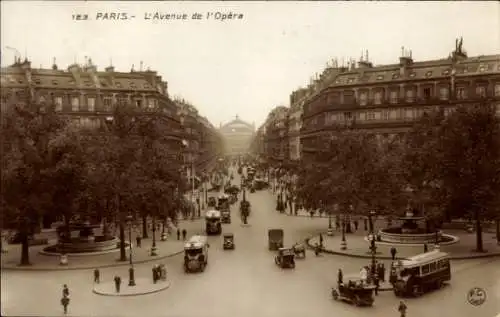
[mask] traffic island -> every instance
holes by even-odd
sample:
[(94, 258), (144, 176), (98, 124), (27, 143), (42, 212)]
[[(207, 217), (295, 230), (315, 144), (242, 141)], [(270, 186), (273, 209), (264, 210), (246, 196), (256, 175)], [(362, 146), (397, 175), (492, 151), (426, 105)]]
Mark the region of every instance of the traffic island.
[(114, 281), (104, 282), (94, 285), (93, 292), (98, 295), (107, 296), (135, 296), (146, 295), (156, 293), (168, 289), (171, 285), (169, 281), (158, 281), (157, 283), (153, 283), (151, 279), (145, 278), (136, 278), (135, 281), (136, 286), (128, 286), (125, 280), (120, 287), (120, 291), (118, 293), (116, 290), (116, 286)]

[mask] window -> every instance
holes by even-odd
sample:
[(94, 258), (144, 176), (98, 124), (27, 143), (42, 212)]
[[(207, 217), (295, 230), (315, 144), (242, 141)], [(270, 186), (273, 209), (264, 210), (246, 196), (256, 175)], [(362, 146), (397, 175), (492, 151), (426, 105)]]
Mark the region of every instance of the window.
[(390, 120), (390, 112), (388, 111), (382, 111), (382, 117), (384, 121), (386, 121)]
[(79, 111), (79, 97), (72, 97), (71, 99), (72, 111)]
[(394, 90), (390, 92), (390, 103), (393, 104), (399, 103), (398, 102), (398, 91)]
[(367, 92), (361, 92), (360, 95), (360, 105), (366, 105), (368, 101), (367, 94)]
[(384, 78), (384, 76), (383, 75), (379, 75), (375, 78), (378, 80), (383, 80)]
[(91, 86), (91, 82), (89, 81), (85, 81), (84, 84), (86, 87), (90, 87)]
[(413, 118), (413, 109), (406, 109), (405, 112), (405, 118), (409, 118), (409, 119)]
[(141, 99), (137, 99), (136, 98), (135, 103), (138, 108), (142, 108), (142, 101)]
[(440, 90), (440, 94), (439, 96), (440, 100), (448, 100), (449, 98), (449, 91), (448, 87), (441, 87)]
[(432, 97), (431, 94), (431, 88), (427, 87), (428, 88), (424, 88), (423, 91), (423, 95), (424, 99), (428, 100), (429, 99)]
[(400, 76), (400, 75), (395, 73), (395, 74), (392, 75), (393, 80), (394, 79), (398, 79)]
[(55, 111), (59, 112), (62, 111), (63, 101), (62, 97), (55, 97), (54, 101), (55, 103)]
[(485, 98), (486, 96), (486, 87), (484, 86), (480, 86), (476, 87), (476, 95), (481, 98)]
[(422, 268), (422, 274), (428, 274), (430, 271), (430, 266), (428, 265), (423, 265)]
[(377, 105), (382, 103), (382, 93), (381, 91), (377, 91), (376, 93), (375, 91), (374, 98), (374, 103), (377, 104)]
[(467, 97), (465, 87), (457, 87), (456, 92), (456, 98), (459, 99), (466, 99)]
[(431, 77), (432, 75), (432, 71), (428, 71), (428, 73), (427, 71), (425, 76), (427, 77)]
[(431, 263), (430, 264), (430, 272), (432, 272), (436, 271), (437, 267), (437, 263), (435, 262)]
[(499, 97), (500, 95), (500, 83), (499, 83), (495, 85), (494, 92), (495, 97)]
[(87, 99), (87, 103), (88, 111), (93, 112), (95, 111), (95, 98), (91, 97), (88, 97)]
[(129, 99), (127, 99), (129, 98), (125, 96), (121, 96), (117, 98), (117, 104), (122, 105), (128, 104)]
[(415, 98), (414, 97), (414, 93), (413, 89), (408, 89), (406, 92), (406, 101), (409, 102), (413, 102)]
[(417, 73), (413, 72), (411, 74), (410, 72), (410, 77), (413, 78), (417, 75), (415, 74)]
[(366, 119), (369, 120), (375, 120), (375, 113), (373, 112), (367, 112), (366, 115)]
[(155, 105), (155, 102), (156, 100), (152, 98), (149, 98), (148, 101), (147, 108), (150, 109), (154, 109)]
[(351, 120), (352, 118), (352, 113), (350, 112), (344, 112), (344, 119), (347, 120)]
[(121, 88), (122, 87), (121, 83), (118, 82), (114, 85), (118, 88)]
[(58, 84), (58, 83), (55, 79), (54, 81), (53, 79), (52, 84), (57, 86)]
[(107, 96), (103, 98), (104, 111), (111, 111), (112, 107), (112, 103), (113, 99), (111, 96)]
[(135, 83), (133, 82), (131, 82), (130, 85), (130, 87), (134, 89), (137, 88)]

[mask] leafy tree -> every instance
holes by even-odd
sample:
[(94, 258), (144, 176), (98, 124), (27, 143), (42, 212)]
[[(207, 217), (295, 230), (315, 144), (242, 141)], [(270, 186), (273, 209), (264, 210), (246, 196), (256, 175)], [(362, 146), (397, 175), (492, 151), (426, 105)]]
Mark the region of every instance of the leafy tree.
[(58, 161), (51, 155), (50, 142), (60, 134), (66, 126), (66, 122), (55, 113), (53, 105), (49, 107), (29, 101), (24, 105), (16, 105), (2, 113), (1, 131), (2, 145), (2, 168), (1, 173), (2, 203), (7, 209), (2, 213), (5, 226), (14, 228), (18, 230), (22, 244), (20, 265), (29, 265), (29, 239), (43, 214), (51, 211), (52, 201), (49, 188), (54, 188), (54, 179), (51, 179), (51, 170)]
[(476, 247), (478, 252), (483, 252), (482, 229), (482, 220), (494, 220), (497, 215), (498, 193), (500, 193), (500, 119), (496, 115), (494, 106), (487, 104), (482, 104), (478, 106), (459, 107), (443, 122), (440, 143), (442, 158), (439, 165), (439, 171), (443, 184), (440, 188), (440, 194), (450, 206), (455, 202), (460, 201), (464, 204), (462, 208), (453, 209), (453, 217), (462, 217), (468, 213), (475, 221), (476, 229)]
[(299, 180), (298, 195), (306, 206), (315, 208), (321, 205), (331, 208), (335, 204), (345, 211), (355, 210), (367, 213), (373, 209), (383, 212), (394, 209), (397, 201), (394, 197), (399, 197), (400, 186), (397, 175), (391, 167), (398, 156), (393, 153), (397, 150), (390, 147), (381, 147), (372, 136), (362, 133), (354, 133), (350, 130), (337, 129), (336, 133), (322, 139), (322, 150), (316, 154), (312, 161), (302, 166), (301, 176)]

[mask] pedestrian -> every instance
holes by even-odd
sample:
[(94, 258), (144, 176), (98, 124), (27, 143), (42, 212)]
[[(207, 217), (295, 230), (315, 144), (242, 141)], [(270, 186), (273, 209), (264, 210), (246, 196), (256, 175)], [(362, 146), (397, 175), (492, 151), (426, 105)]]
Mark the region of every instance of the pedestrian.
[(63, 294), (63, 297), (61, 299), (61, 304), (63, 307), (64, 313), (66, 316), (68, 309), (68, 307), (70, 300), (68, 296), (64, 296)]
[(179, 228), (177, 228), (177, 240), (181, 240), (180, 239), (181, 232)]
[(364, 220), (364, 230), (367, 231), (368, 229), (368, 222), (366, 218), (362, 219)]
[(406, 317), (406, 315), (407, 307), (403, 301), (400, 301), (399, 308), (398, 306), (398, 310), (400, 313), (400, 317)]
[(395, 247), (391, 247), (390, 251), (392, 259), (392, 261), (394, 261), (396, 256), (397, 251)]
[(338, 272), (338, 283), (339, 285), (343, 284), (343, 273), (341, 269), (339, 269)]
[(182, 229), (182, 234), (183, 240), (186, 240), (187, 233), (186, 229)]
[(397, 277), (396, 270), (394, 265), (392, 265), (390, 270), (390, 274), (389, 281), (391, 285), (392, 283), (392, 285), (397, 281)]
[(385, 282), (385, 278), (386, 270), (384, 263), (382, 263), (381, 266), (381, 279), (384, 283)]
[(310, 210), (310, 217), (312, 218), (314, 215), (314, 211), (312, 210)]
[(324, 246), (324, 240), (322, 234), (319, 235), (319, 240), (320, 248), (323, 248)]
[(358, 220), (354, 220), (354, 223), (355, 231), (359, 230), (358, 229), (359, 224)]
[(115, 289), (116, 293), (120, 293), (121, 279), (121, 277), (119, 276), (115, 276), (114, 279), (115, 285)]
[(317, 243), (315, 245), (314, 251), (316, 256), (319, 256), (321, 251), (320, 245)]
[(64, 283), (62, 293), (63, 297), (69, 297), (70, 293), (69, 289), (66, 283), (65, 285)]
[(140, 235), (136, 236), (136, 243), (137, 247), (139, 247), (140, 249), (141, 245), (141, 240), (142, 240), (140, 236), (138, 236)]
[(427, 243), (424, 243), (424, 253), (427, 253), (428, 251), (428, 247)]
[(378, 296), (379, 286), (380, 288), (380, 283), (379, 278), (377, 274), (375, 274), (374, 277), (374, 283), (375, 287), (374, 292), (375, 290), (375, 295)]
[(94, 283), (98, 283), (96, 284), (100, 283), (100, 273), (99, 269), (96, 268), (94, 271)]
[(157, 281), (159, 276), (158, 275), (158, 267), (157, 265), (153, 265), (152, 269), (153, 283), (157, 284), (156, 283)]

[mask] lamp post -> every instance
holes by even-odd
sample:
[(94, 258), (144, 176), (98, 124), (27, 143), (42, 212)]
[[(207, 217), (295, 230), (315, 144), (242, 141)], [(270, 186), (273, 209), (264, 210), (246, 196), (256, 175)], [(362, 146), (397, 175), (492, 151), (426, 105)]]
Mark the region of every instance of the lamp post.
[(241, 181), (242, 197), (242, 201), (246, 201), (246, 195), (245, 184), (245, 180), (243, 176), (242, 175)]
[(129, 286), (135, 286), (134, 269), (133, 264), (133, 260), (132, 241), (132, 226), (133, 216), (130, 214), (126, 217), (129, 229), (129, 262), (130, 266), (129, 271)]
[(162, 220), (162, 228), (161, 237), (161, 241), (166, 241), (167, 237), (166, 232), (166, 216), (164, 216)]
[(345, 214), (343, 214), (342, 217), (342, 235), (341, 246), (341, 250), (346, 250), (347, 248), (347, 244), (345, 234), (345, 225), (346, 227), (345, 218)]
[(375, 235), (372, 233), (370, 233), (368, 237), (368, 238), (370, 242), (371, 260), (371, 272), (372, 276), (374, 276), (376, 272), (375, 268), (376, 264), (376, 259), (375, 257), (377, 248), (375, 242)]
[[(333, 226), (332, 221), (333, 223), (332, 217), (333, 211), (330, 207), (328, 210), (328, 228), (327, 235), (329, 236), (333, 236), (334, 234)], [(333, 208), (335, 209), (333, 210), (337, 210), (337, 204), (335, 204)]]
[(157, 256), (156, 239), (156, 218), (154, 214), (153, 213), (152, 220), (152, 244), (150, 254), (152, 256)]
[(373, 234), (374, 234), (374, 223), (373, 219), (376, 213), (374, 210), (371, 210), (369, 213), (369, 225), (370, 233)]

